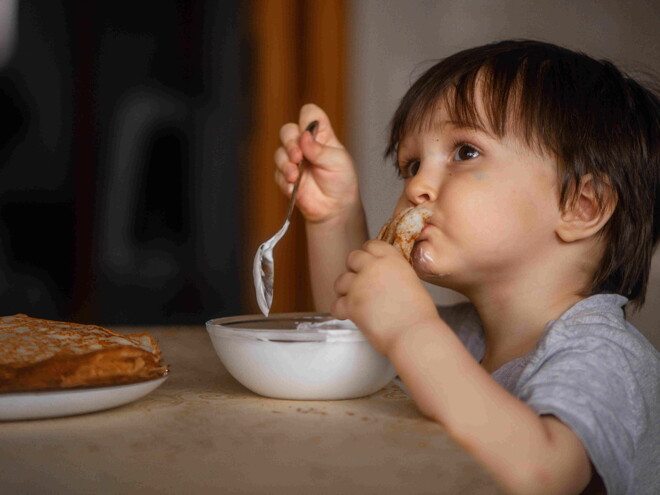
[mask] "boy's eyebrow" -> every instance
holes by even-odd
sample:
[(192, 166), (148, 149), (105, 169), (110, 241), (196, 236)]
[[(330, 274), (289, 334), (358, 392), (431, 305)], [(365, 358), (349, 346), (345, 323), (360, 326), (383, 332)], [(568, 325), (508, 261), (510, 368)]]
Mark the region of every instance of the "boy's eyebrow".
[(479, 132), (485, 134), (493, 139), (495, 137), (493, 133), (482, 125), (474, 123), (470, 123), (462, 121), (450, 120), (446, 120), (441, 122), (441, 126), (444, 127), (448, 125), (453, 127), (457, 129), (463, 129), (475, 132)]
[[(489, 138), (495, 140), (499, 140), (494, 133), (485, 127), (477, 123), (471, 123), (463, 121), (447, 119), (438, 121), (435, 125), (441, 130), (447, 127), (451, 127), (455, 130), (466, 130), (472, 132), (482, 133)], [(408, 141), (405, 134), (399, 141), (394, 151), (397, 155), (403, 147), (405, 149), (405, 143)]]

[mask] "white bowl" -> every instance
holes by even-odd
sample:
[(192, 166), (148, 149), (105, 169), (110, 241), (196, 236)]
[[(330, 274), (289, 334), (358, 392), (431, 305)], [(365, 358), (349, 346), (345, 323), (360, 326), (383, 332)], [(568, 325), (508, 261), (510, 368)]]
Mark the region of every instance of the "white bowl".
[(271, 314), (268, 318), (257, 315), (249, 315), (214, 319), (207, 322), (206, 327), (219, 358), (232, 376), (251, 391), (263, 396), (282, 399), (307, 400), (332, 400), (356, 398), (371, 394), (381, 389), (395, 377), (396, 373), (388, 359), (373, 349), (366, 338), (352, 322), (332, 320), (328, 314), (308, 313)]

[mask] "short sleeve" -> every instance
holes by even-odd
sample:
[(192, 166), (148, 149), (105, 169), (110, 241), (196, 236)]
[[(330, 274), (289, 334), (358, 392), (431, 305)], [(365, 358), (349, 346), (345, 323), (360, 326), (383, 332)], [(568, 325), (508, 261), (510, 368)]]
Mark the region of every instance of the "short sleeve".
[(517, 383), (514, 393), (540, 415), (552, 414), (573, 430), (581, 440), (592, 462), (606, 485), (608, 494), (634, 494), (648, 493), (640, 490), (643, 484), (637, 484), (639, 475), (643, 474), (648, 477), (650, 459), (641, 459), (641, 453), (651, 451), (658, 441), (658, 410), (660, 377), (657, 351), (629, 333), (625, 327), (600, 323), (575, 325), (557, 320), (543, 338)]

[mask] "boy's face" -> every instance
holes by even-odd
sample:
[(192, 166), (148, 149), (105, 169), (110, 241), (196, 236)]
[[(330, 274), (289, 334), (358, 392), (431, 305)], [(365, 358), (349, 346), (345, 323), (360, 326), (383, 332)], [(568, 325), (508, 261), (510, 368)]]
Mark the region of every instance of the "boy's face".
[(513, 137), (499, 139), (484, 129), (465, 128), (452, 123), (444, 111), (439, 111), (432, 127), (419, 133), (411, 132), (398, 144), (398, 161), (405, 183), (396, 211), (411, 205), (425, 204), (434, 213), (419, 236), (413, 252), (413, 265), (421, 279), (458, 290), (482, 286), (486, 282), (504, 283), (511, 278), (529, 276), (559, 240), (554, 232), (561, 216), (559, 205), (556, 162), (552, 158), (538, 154)]

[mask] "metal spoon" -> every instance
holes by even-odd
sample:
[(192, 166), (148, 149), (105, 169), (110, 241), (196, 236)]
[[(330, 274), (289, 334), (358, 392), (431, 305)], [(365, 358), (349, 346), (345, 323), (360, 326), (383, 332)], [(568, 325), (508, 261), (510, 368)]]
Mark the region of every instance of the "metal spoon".
[[(253, 276), (257, 300), (258, 305), (264, 316), (268, 316), (272, 304), (274, 281), (274, 266), (273, 249), (288, 230), (298, 188), (303, 172), (303, 160), (298, 165), (299, 171), (299, 175), (294, 185), (291, 195), (285, 221), (279, 231), (269, 239), (260, 245), (255, 256), (253, 266)], [(319, 121), (313, 121), (306, 127), (305, 131), (308, 131), (314, 136)]]

